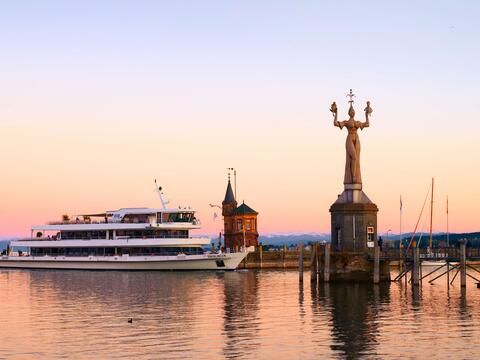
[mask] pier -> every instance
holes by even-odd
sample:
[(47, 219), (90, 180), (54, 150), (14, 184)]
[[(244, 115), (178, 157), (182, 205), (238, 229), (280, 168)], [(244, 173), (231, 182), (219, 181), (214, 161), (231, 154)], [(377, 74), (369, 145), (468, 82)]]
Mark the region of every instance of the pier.
[[(400, 273), (393, 281), (407, 281), (414, 286), (420, 286), (423, 280), (431, 276), (435, 276), (427, 282), (431, 284), (445, 276), (447, 286), (451, 286), (459, 274), (460, 283), (461, 287), (466, 287), (466, 280), (468, 276), (477, 283), (477, 287), (480, 287), (480, 271), (471, 264), (473, 263), (478, 264), (480, 261), (480, 248), (467, 248), (465, 241), (460, 243), (458, 248), (421, 248), (414, 247), (408, 251), (390, 250), (383, 255), (385, 259), (390, 260), (397, 259), (400, 266)], [(422, 273), (422, 265), (427, 264), (435, 268), (424, 275)], [(410, 273), (410, 279), (408, 279)]]
[[(303, 284), (305, 271), (309, 269), (311, 282), (350, 281), (358, 280), (351, 274), (347, 277), (341, 277), (342, 272), (347, 273), (352, 262), (355, 262), (354, 267), (363, 267), (370, 278), (362, 280), (370, 281), (376, 284), (386, 280), (384, 274), (382, 279), (381, 274), (387, 271), (386, 267), (399, 267), (400, 273), (390, 281), (404, 281), (414, 286), (421, 286), (423, 281), (427, 281), (432, 284), (445, 277), (447, 286), (451, 286), (457, 279), (460, 283), (461, 287), (465, 287), (467, 278), (474, 280), (480, 288), (480, 270), (473, 266), (480, 264), (480, 248), (468, 248), (465, 243), (460, 243), (459, 247), (420, 248), (414, 247), (408, 250), (404, 250), (388, 248), (381, 250), (378, 246), (368, 252), (332, 252), (330, 243), (314, 243), (307, 246), (301, 244), (295, 249), (284, 248), (273, 251), (263, 251), (261, 246), (257, 247), (256, 251), (249, 254), (239, 268), (252, 269), (290, 269), (299, 271), (299, 281)], [(424, 274), (421, 269), (427, 265), (431, 270)], [(338, 274), (332, 280), (331, 276), (332, 272)]]

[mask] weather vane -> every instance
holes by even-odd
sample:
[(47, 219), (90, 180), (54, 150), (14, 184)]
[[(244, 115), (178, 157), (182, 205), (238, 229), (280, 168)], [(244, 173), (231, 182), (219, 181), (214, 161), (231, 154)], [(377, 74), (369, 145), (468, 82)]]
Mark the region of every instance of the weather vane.
[(354, 96), (353, 92), (351, 88), (350, 91), (346, 96), (350, 98), (349, 102), (351, 106), (354, 102), (353, 97), (355, 97), (355, 94)]

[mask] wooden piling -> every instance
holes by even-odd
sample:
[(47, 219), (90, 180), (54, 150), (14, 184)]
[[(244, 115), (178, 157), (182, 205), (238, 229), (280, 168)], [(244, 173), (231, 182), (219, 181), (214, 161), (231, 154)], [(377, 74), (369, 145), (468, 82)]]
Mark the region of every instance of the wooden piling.
[(320, 243), (316, 243), (316, 255), (317, 273), (317, 280), (320, 276)]
[(311, 282), (317, 282), (317, 257), (316, 253), (317, 249), (316, 244), (312, 244), (311, 249), (311, 262), (310, 266), (311, 278)]
[(263, 266), (263, 246), (261, 245), (259, 245), (259, 254), (260, 268), (264, 267)]
[(303, 244), (300, 244), (299, 247), (299, 260), (298, 258), (299, 264), (299, 282), (302, 283), (303, 283), (303, 248)]
[(325, 283), (330, 281), (330, 245), (328, 242), (326, 245), (325, 243), (324, 260), (323, 279)]
[(419, 270), (420, 272), (420, 265), (419, 248), (414, 245), (413, 252), (413, 261), (412, 282), (414, 286), (418, 286), (420, 281)]
[(374, 265), (373, 282), (374, 284), (378, 284), (380, 281), (380, 248), (377, 244), (374, 248)]
[(466, 287), (466, 246), (465, 242), (461, 242), (460, 245), (460, 271), (461, 287)]
[(287, 267), (286, 266), (286, 254), (287, 248), (286, 250), (286, 245), (283, 245), (283, 251), (282, 256), (283, 268)]
[(450, 265), (447, 259), (447, 288), (449, 291), (450, 283), (450, 274), (449, 276), (450, 270)]
[(406, 270), (406, 267), (404, 266), (403, 251), (403, 245), (400, 241), (399, 254), (399, 267), (400, 273), (401, 273)]
[(420, 286), (422, 286), (423, 272), (423, 268), (420, 260), (419, 262), (419, 282)]

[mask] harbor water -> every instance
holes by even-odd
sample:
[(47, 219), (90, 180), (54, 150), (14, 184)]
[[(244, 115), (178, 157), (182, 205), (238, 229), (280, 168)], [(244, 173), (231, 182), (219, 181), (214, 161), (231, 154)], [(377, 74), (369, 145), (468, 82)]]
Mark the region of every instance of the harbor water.
[(305, 273), (303, 286), (299, 286), (297, 272), (276, 270), (223, 272), (122, 272), (19, 270), (0, 270), (0, 359), (54, 359), (58, 358), (97, 359), (133, 358), (137, 359), (239, 359), (404, 358), (480, 358), (480, 290), (469, 278), (466, 291), (460, 288), (458, 280), (448, 291), (444, 277), (432, 285), (425, 281), (419, 290), (403, 283), (374, 284), (319, 284), (318, 288), (310, 284), (309, 273)]

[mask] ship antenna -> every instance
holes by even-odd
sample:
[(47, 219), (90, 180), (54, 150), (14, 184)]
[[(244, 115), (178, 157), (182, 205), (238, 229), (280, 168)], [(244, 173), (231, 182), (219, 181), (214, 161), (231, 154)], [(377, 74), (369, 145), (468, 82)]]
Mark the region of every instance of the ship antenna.
[(155, 191), (157, 192), (160, 199), (160, 201), (162, 205), (163, 209), (167, 209), (166, 206), (166, 205), (170, 202), (163, 197), (162, 187), (157, 185), (157, 181), (156, 179), (154, 180), (155, 184)]

